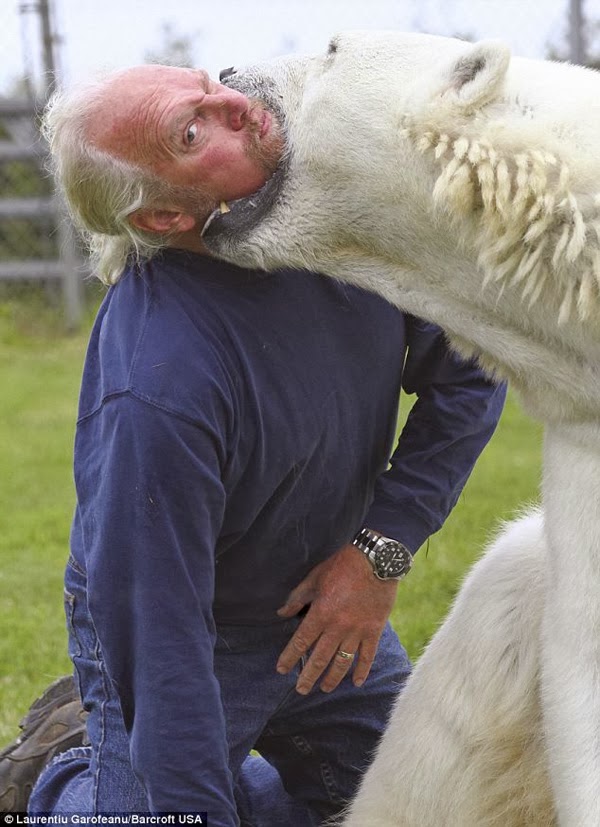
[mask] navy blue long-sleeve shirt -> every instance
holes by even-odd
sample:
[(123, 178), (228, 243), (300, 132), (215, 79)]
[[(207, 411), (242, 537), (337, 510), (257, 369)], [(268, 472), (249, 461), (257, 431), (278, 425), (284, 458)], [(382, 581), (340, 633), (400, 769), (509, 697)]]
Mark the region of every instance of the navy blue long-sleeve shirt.
[[(106, 297), (91, 337), (82, 384), (75, 451), (75, 476), (78, 501), (72, 532), (72, 555), (88, 574), (88, 604), (111, 679), (118, 690), (130, 742), (132, 763), (154, 811), (209, 810), (213, 827), (236, 824), (219, 687), (212, 670), (215, 623), (272, 624), (288, 594), (313, 567), (348, 541), (365, 524), (416, 549), (443, 523), (496, 424), (505, 393), (447, 350), (440, 330), (400, 313), (376, 296), (316, 275), (288, 271), (269, 275), (247, 271), (208, 258), (172, 250), (128, 271)], [(401, 385), (418, 396), (389, 468)]]

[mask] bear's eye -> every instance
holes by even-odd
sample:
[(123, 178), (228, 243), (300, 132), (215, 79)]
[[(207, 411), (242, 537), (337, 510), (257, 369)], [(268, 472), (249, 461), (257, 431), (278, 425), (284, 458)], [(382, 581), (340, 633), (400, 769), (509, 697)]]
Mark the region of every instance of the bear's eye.
[(337, 37), (332, 39), (329, 43), (327, 53), (328, 56), (334, 55), (337, 53), (339, 44), (338, 39)]

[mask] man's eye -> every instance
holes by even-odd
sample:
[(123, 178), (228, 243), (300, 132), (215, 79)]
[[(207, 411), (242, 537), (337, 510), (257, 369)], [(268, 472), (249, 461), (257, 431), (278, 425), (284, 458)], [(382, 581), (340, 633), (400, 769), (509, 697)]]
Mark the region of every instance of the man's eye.
[(194, 143), (198, 133), (198, 126), (196, 122), (193, 122), (187, 127), (185, 137), (186, 143), (190, 144)]

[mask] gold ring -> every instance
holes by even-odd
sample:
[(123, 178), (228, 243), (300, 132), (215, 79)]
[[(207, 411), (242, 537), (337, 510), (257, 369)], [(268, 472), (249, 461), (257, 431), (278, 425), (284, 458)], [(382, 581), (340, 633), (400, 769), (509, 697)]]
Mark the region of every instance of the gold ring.
[(354, 654), (353, 653), (349, 653), (342, 650), (338, 650), (335, 655), (345, 660), (353, 660), (354, 656)]

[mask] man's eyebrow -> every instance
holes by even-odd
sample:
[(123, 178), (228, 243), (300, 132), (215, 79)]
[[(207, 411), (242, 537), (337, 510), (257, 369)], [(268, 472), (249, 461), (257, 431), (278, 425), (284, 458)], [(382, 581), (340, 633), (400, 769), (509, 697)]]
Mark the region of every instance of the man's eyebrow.
[[(191, 119), (197, 108), (197, 104), (190, 104), (176, 119), (172, 127), (169, 131), (169, 145), (181, 144), (181, 133), (183, 129)], [(199, 90), (207, 95), (211, 76), (204, 70), (193, 70), (195, 74), (200, 75)]]
[(192, 116), (196, 108), (192, 106), (186, 108), (182, 114), (178, 116), (169, 131), (169, 145), (181, 144), (181, 134), (183, 129), (192, 118)]
[(194, 70), (202, 77), (202, 81), (204, 85), (205, 91), (207, 91), (209, 87), (211, 80), (209, 73), (203, 69)]

